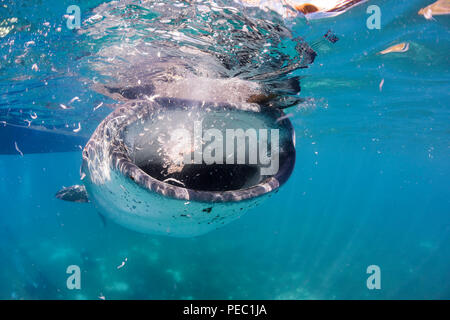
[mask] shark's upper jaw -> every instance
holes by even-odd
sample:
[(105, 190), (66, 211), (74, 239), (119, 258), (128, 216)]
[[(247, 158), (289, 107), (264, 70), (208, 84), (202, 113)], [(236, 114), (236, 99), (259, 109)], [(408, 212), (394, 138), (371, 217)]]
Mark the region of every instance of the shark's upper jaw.
[[(295, 153), (293, 129), (288, 119), (278, 120), (283, 116), (283, 112), (276, 109), (250, 110), (224, 104), (220, 105), (201, 102), (165, 98), (143, 103), (135, 108), (134, 121), (129, 121), (112, 141), (112, 163), (120, 172), (151, 192), (156, 192), (162, 195), (185, 200), (196, 200), (206, 202), (220, 202), (239, 201), (263, 195), (276, 189), (287, 180), (293, 169), (295, 161)], [(245, 163), (238, 163), (237, 157), (235, 163), (226, 162), (231, 153), (224, 149), (222, 163), (211, 163), (202, 158), (196, 160), (195, 149), (195, 137), (198, 133), (205, 134), (210, 128), (222, 133), (225, 141), (226, 129), (258, 130), (263, 129), (269, 134), (271, 130), (279, 130), (279, 147), (277, 151), (278, 171), (268, 174), (262, 169), (268, 165), (248, 161), (252, 150), (248, 139), (245, 145)], [(182, 129), (188, 135), (192, 135), (192, 140), (179, 140), (180, 135), (173, 134)], [(191, 162), (186, 162), (185, 153), (190, 156)], [(226, 143), (222, 141), (224, 148)], [(268, 149), (270, 154), (270, 143)]]

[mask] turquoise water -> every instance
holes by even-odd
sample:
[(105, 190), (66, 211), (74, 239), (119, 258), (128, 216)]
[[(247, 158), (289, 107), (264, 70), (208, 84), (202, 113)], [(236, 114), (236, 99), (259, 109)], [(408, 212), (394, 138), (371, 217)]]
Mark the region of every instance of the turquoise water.
[[(77, 1), (0, 2), (1, 21), (11, 17), (19, 18), (14, 28), (0, 39), (0, 120), (9, 124), (0, 128), (3, 153), (0, 157), (0, 245), (0, 299), (97, 299), (100, 295), (110, 299), (411, 299), (450, 298), (450, 270), (449, 113), (449, 16), (439, 16), (429, 21), (416, 13), (431, 1), (369, 1), (338, 17), (308, 23), (299, 18), (290, 28), (295, 36), (302, 36), (318, 53), (313, 65), (293, 72), (301, 77), (303, 103), (286, 110), (297, 132), (297, 163), (293, 175), (279, 193), (232, 224), (203, 236), (185, 239), (138, 234), (109, 222), (104, 226), (92, 205), (63, 202), (53, 197), (61, 187), (79, 183), (81, 151), (77, 146), (86, 140), (115, 102), (92, 90), (92, 77), (102, 78), (88, 64), (100, 47), (110, 43), (119, 30), (113, 28), (100, 40), (67, 29), (63, 18), (66, 8)], [(82, 271), (82, 290), (68, 290), (66, 268), (70, 265), (79, 265)], [(381, 30), (368, 30), (366, 9), (369, 4), (379, 5), (382, 13)], [(377, 264), (381, 270), (381, 290), (368, 290), (366, 267)], [(376, 55), (380, 51), (400, 42), (409, 42), (408, 52)], [(79, 2), (85, 20), (102, 1)], [(59, 134), (27, 142), (29, 130)], [(322, 37), (330, 29), (341, 39), (332, 45)], [(68, 110), (60, 109), (59, 104), (71, 106)], [(38, 153), (39, 149), (58, 152)], [(106, 105), (93, 111), (102, 101)], [(24, 155), (15, 150), (14, 141)], [(139, 39), (138, 32), (128, 36)], [(78, 96), (80, 101), (68, 102)], [(75, 132), (79, 122), (82, 130)], [(32, 121), (30, 129), (25, 120)]]

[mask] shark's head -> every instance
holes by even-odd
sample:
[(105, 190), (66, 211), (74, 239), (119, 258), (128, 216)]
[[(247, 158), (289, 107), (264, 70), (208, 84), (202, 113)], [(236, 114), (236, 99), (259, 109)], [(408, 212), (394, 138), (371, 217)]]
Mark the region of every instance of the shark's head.
[(255, 106), (250, 107), (167, 98), (157, 98), (149, 100), (135, 101), (118, 108), (101, 123), (83, 151), (82, 176), (90, 199), (103, 214), (122, 225), (141, 232), (167, 234), (175, 236), (191, 236), (206, 233), (238, 218), (246, 211), (277, 190), (291, 175), (295, 162), (295, 143), (294, 130), (281, 109)]

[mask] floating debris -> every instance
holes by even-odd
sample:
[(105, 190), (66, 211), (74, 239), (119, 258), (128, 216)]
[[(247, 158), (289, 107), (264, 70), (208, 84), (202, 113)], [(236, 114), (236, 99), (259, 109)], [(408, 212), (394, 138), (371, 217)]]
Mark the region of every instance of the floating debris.
[(103, 105), (103, 102), (100, 103), (100, 104), (95, 107), (94, 107), (93, 111), (97, 110), (99, 108)]
[(67, 106), (63, 104), (60, 104), (60, 107), (65, 110), (68, 109), (72, 109), (72, 108)]
[(168, 182), (172, 182), (177, 183), (183, 186), (184, 186), (186, 185), (182, 182), (176, 179), (172, 178), (168, 178), (162, 181), (166, 183)]
[(81, 132), (81, 124), (79, 121), (78, 126), (78, 128), (73, 130), (73, 132), (78, 133), (80, 130)]
[(291, 113), (287, 114), (278, 118), (276, 121), (276, 123), (278, 123), (288, 118), (293, 117), (293, 115), (294, 114)]
[(378, 53), (384, 55), (390, 53), (400, 53), (407, 52), (409, 49), (409, 43), (401, 43), (394, 45)]
[(159, 95), (156, 94), (156, 95), (149, 96), (145, 95), (144, 98), (149, 101), (152, 102), (154, 102), (157, 97), (158, 99)]
[(38, 116), (37, 115), (35, 112), (32, 112), (30, 115), (33, 120), (37, 119)]
[(25, 155), (23, 153), (19, 148), (17, 144), (17, 142), (13, 142), (15, 143), (15, 148), (18, 153), (23, 157)]
[(103, 19), (103, 16), (98, 14), (94, 14), (96, 15), (90, 17), (85, 21), (89, 23), (94, 23), (99, 21), (99, 20)]
[(117, 265), (117, 269), (120, 269), (124, 267), (127, 261), (127, 258), (125, 258), (123, 262), (122, 260), (122, 262), (118, 267)]
[(380, 83), (379, 85), (379, 89), (381, 93), (384, 83), (384, 78), (383, 78)]
[(11, 31), (15, 28), (14, 23), (16, 23), (18, 19), (14, 17), (15, 18), (11, 18), (0, 21), (0, 38), (2, 38), (4, 37)]
[(98, 298), (101, 300), (106, 300), (106, 297), (101, 293)]
[(32, 70), (34, 71), (38, 71), (39, 69), (36, 63), (32, 65)]
[(422, 15), (428, 20), (433, 19), (433, 16), (440, 15), (445, 15), (450, 14), (450, 0), (439, 0), (426, 7), (419, 10), (417, 14)]
[(330, 30), (328, 30), (328, 32), (324, 35), (324, 39), (325, 38), (330, 42), (334, 44), (335, 43), (340, 39)]
[(69, 103), (73, 103), (75, 101), (81, 101), (79, 97), (77, 96), (73, 98), (72, 98)]

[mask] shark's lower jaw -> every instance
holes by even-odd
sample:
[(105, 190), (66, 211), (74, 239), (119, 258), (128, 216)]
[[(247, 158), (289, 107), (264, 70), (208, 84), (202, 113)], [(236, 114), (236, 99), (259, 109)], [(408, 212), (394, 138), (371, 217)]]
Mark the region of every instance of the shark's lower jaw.
[[(86, 175), (85, 182), (87, 190), (94, 203), (104, 215), (124, 226), (137, 231), (183, 237), (199, 235), (218, 228), (238, 218), (248, 209), (255, 206), (279, 188), (289, 178), (295, 163), (294, 131), (289, 121), (279, 109), (250, 110), (225, 104), (221, 105), (175, 99), (156, 99), (152, 101), (135, 102), (130, 106), (119, 108), (106, 118), (97, 129), (83, 153), (83, 171)], [(227, 133), (244, 133), (244, 141), (233, 136), (234, 145), (228, 143)], [(265, 152), (265, 161), (260, 161)]]

